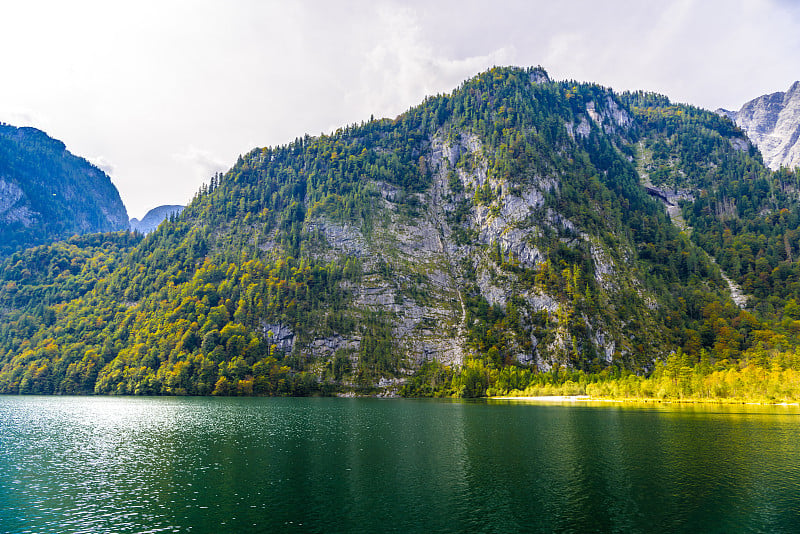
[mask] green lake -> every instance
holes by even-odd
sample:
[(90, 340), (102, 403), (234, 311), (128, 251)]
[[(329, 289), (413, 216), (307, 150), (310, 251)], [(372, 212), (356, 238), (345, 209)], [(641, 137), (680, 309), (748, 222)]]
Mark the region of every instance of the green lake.
[(550, 405), (508, 401), (469, 402), (425, 400), (302, 398), (244, 398), (0, 397), (0, 532), (471, 532), (800, 532), (800, 407), (583, 404)]

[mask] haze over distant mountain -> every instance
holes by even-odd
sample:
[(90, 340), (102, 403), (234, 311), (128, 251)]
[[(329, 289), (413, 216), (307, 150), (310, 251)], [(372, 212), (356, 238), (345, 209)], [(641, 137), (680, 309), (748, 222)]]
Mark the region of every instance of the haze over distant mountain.
[(786, 92), (778, 92), (758, 97), (744, 104), (739, 111), (717, 110), (732, 119), (743, 129), (760, 150), (768, 167), (776, 171), (781, 166), (793, 168), (800, 165), (800, 81), (796, 81)]
[(84, 159), (71, 154), (62, 142), (35, 128), (25, 127), (20, 128), (0, 123), (0, 257), (28, 247), (66, 238), (76, 234), (113, 231), (127, 228), (128, 220), (127, 213), (116, 188), (105, 173)]
[(181, 205), (162, 205), (148, 211), (141, 221), (135, 218), (130, 219), (130, 229), (145, 234), (149, 233), (156, 229), (158, 225), (171, 215), (176, 214), (180, 214), (185, 207)]

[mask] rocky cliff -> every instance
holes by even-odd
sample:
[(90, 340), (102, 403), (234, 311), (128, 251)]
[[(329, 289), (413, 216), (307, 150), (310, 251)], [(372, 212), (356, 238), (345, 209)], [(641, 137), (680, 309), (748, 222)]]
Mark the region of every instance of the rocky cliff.
[[(374, 349), (365, 325), (377, 320), (397, 359), (393, 365), (413, 370), (429, 359), (455, 365), (476, 354), (488, 354), (499, 365), (514, 362), (545, 370), (563, 365), (648, 367), (654, 358), (673, 349), (671, 332), (662, 326), (682, 291), (724, 292), (726, 285), (710, 260), (671, 225), (661, 202), (650, 198), (635, 167), (645, 155), (663, 176), (695, 176), (696, 159), (671, 157), (655, 165), (650, 146), (684, 146), (686, 135), (673, 139), (632, 116), (627, 104), (609, 89), (587, 84), (572, 86), (551, 82), (541, 71), (496, 70), (477, 77), (448, 97), (435, 98), (397, 118), (344, 129), (330, 136), (302, 139), (286, 147), (257, 149), (244, 156), (217, 187), (188, 207), (180, 219), (187, 224), (212, 227), (207, 243), (212, 251), (223, 254), (234, 243), (246, 243), (257, 255), (285, 254), (315, 263), (347, 265), (356, 275), (338, 284), (349, 302), (344, 310), (320, 309), (317, 318), (298, 328), (296, 319), (277, 321), (270, 317), (260, 328), (278, 347), (290, 348), (303, 361), (332, 362), (338, 353), (348, 355), (354, 368)], [(709, 141), (730, 158), (741, 152), (740, 134), (733, 125), (706, 111), (668, 107), (657, 116), (707, 122)], [(679, 250), (684, 266), (665, 264), (649, 250)], [(318, 327), (331, 323), (357, 325), (346, 328)], [(692, 194), (672, 194), (674, 204)], [(718, 166), (718, 161), (707, 161), (708, 170)]]
[(762, 152), (766, 165), (775, 170), (781, 167), (792, 167), (800, 166), (800, 81), (796, 81), (786, 92), (778, 92), (761, 96), (744, 104), (739, 111), (717, 110), (733, 119), (746, 133)]
[(127, 213), (117, 190), (105, 173), (84, 159), (69, 153), (63, 143), (34, 128), (19, 128), (0, 123), (0, 255), (6, 255), (16, 250), (65, 238), (73, 235), (126, 229), (128, 222)]
[(788, 342), (800, 329), (787, 318), (799, 317), (800, 271), (798, 175), (770, 172), (733, 122), (711, 112), (646, 92), (618, 94), (597, 84), (550, 81), (542, 69), (494, 68), (467, 81), (451, 93), (428, 98), (399, 116), (340, 128), (329, 135), (299, 137), (286, 145), (253, 149), (204, 187), (181, 213), (146, 236), (126, 234), (104, 240), (75, 241), (18, 253), (0, 268), (0, 392), (159, 394), (296, 394), (379, 387), (430, 371), (424, 382), (436, 389), (436, 370), (479, 362), (511, 379), (520, 367), (558, 374), (568, 368), (600, 373), (648, 372), (658, 360), (683, 351), (674, 379), (693, 363), (736, 358), (744, 349)]

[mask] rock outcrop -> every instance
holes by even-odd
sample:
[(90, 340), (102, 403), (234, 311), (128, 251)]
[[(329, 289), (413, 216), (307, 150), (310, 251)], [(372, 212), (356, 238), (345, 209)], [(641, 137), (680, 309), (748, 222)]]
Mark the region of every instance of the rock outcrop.
[(786, 92), (778, 92), (761, 96), (744, 104), (739, 111), (730, 111), (719, 108), (718, 113), (726, 115), (742, 128), (762, 152), (765, 164), (774, 170), (782, 167), (793, 167), (800, 166), (800, 81), (796, 81)]
[[(494, 68), (469, 80), (451, 94), (432, 97), (394, 119), (373, 120), (317, 137), (305, 136), (283, 146), (255, 148), (199, 192), (179, 217), (171, 217), (146, 238), (129, 232), (88, 236), (20, 253), (0, 267), (0, 393), (50, 393), (288, 395), (351, 391), (392, 395), (405, 380), (407, 394), (439, 394), (441, 385), (459, 394), (482, 394), (480, 388), (525, 389), (519, 364), (566, 380), (574, 368), (624, 379), (622, 372), (674, 371), (656, 364), (681, 350), (691, 362), (735, 358), (769, 339), (788, 340), (788, 328), (769, 324), (797, 317), (796, 308), (780, 314), (782, 302), (797, 298), (792, 285), (800, 276), (797, 223), (800, 203), (793, 187), (778, 187), (754, 146), (734, 123), (702, 108), (671, 103), (666, 96), (642, 92), (617, 93), (596, 84), (549, 81), (542, 69)], [(13, 219), (21, 228), (43, 219), (21, 183), (2, 170), (7, 161), (0, 157), (0, 220)], [(47, 170), (43, 188), (50, 197), (80, 200), (67, 181), (33, 158), (21, 165), (32, 179)], [(64, 146), (37, 131), (21, 133), (42, 152), (63, 156)], [(176, 205), (151, 211), (155, 225)], [(775, 126), (789, 115), (785, 105), (776, 114)]]
[[(521, 178), (500, 175), (492, 166), (498, 157), (493, 148), (473, 132), (438, 131), (425, 142), (423, 152), (431, 182), (427, 190), (402, 197), (400, 189), (381, 181), (373, 181), (376, 223), (369, 230), (335, 222), (326, 215), (309, 218), (305, 232), (322, 237), (323, 246), (307, 247), (306, 252), (327, 262), (357, 260), (366, 274), (356, 283), (346, 283), (353, 296), (352, 313), (357, 316), (381, 313), (387, 320), (406, 365), (413, 370), (429, 359), (456, 366), (475, 353), (470, 347), (468, 329), (474, 322), (469, 308), (477, 302), (498, 309), (517, 308), (522, 323), (544, 325), (525, 334), (509, 334), (506, 340), (512, 360), (544, 370), (567, 364), (577, 345), (570, 327), (578, 321), (587, 340), (592, 342), (598, 362), (609, 365), (615, 357), (634, 351), (624, 318), (615, 312), (601, 317), (570, 317), (562, 298), (543, 288), (531, 288), (530, 277), (550, 263), (552, 242), (558, 242), (567, 255), (583, 249), (591, 252), (594, 267), (591, 274), (606, 299), (635, 300), (643, 309), (652, 296), (632, 282), (639, 276), (626, 259), (634, 255), (625, 242), (612, 244), (587, 231), (567, 214), (547, 206), (545, 197), (557, 195), (569, 178), (545, 168)], [(621, 136), (632, 127), (633, 117), (607, 91), (599, 90), (595, 98), (586, 102), (585, 109), (563, 125), (570, 138), (582, 143), (592, 135)], [(308, 359), (321, 356), (328, 360), (335, 352), (357, 353), (363, 339), (360, 331), (315, 339), (309, 347), (299, 347)], [(654, 314), (648, 311), (644, 320), (655, 326)], [(670, 191), (670, 197), (677, 202), (679, 193)], [(548, 83), (542, 76), (531, 83)]]

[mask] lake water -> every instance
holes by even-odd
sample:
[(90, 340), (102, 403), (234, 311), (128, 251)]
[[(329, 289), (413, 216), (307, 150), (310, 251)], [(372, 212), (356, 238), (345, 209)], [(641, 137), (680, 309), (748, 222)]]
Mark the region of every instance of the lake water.
[(796, 407), (635, 406), (611, 404), (558, 406), (502, 401), (462, 402), (407, 400), (300, 398), (282, 399), (47, 397), (0, 397), (0, 532), (772, 532), (800, 532), (800, 410)]

